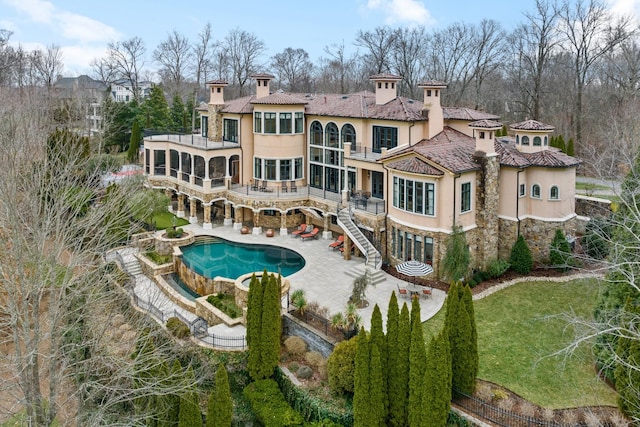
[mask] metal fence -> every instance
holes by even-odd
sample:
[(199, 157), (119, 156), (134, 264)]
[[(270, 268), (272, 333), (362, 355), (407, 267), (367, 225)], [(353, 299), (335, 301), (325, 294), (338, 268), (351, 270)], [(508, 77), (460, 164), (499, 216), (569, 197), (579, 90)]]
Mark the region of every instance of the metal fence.
[(476, 397), (471, 396), (454, 390), (453, 402), (466, 411), (474, 414), (498, 426), (509, 427), (566, 427), (562, 424), (559, 424), (553, 421), (547, 421), (538, 419), (533, 417), (525, 416), (494, 406)]

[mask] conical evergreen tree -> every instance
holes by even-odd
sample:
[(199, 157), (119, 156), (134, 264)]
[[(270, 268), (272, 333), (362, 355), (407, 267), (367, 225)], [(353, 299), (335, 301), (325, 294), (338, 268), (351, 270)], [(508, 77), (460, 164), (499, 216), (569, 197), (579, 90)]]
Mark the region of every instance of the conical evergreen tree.
[(561, 229), (556, 229), (554, 237), (551, 244), (549, 257), (549, 261), (552, 266), (560, 270), (565, 271), (571, 267), (571, 248), (564, 234)]
[(615, 383), (618, 394), (618, 405), (621, 411), (630, 418), (637, 418), (640, 414), (640, 393), (638, 393), (638, 388), (640, 384), (640, 341), (631, 337), (637, 330), (640, 323), (640, 308), (634, 304), (630, 298), (628, 298), (624, 308), (624, 312), (622, 328), (626, 331), (633, 331), (621, 334), (618, 340), (618, 346), (616, 352), (617, 358), (615, 372)]
[(406, 426), (408, 422), (408, 408), (409, 386), (409, 361), (411, 341), (411, 325), (409, 309), (406, 303), (404, 303), (401, 310), (398, 324), (397, 363), (397, 374), (398, 394), (393, 397), (397, 403), (396, 410), (393, 416), (392, 425), (397, 426)]
[(369, 388), (369, 394), (371, 417), (370, 426), (386, 427), (386, 423), (385, 420), (386, 416), (384, 408), (385, 391), (383, 381), (383, 371), (381, 361), (381, 355), (378, 346), (376, 342), (370, 341)]
[(353, 411), (354, 427), (370, 427), (372, 421), (369, 400), (370, 385), (369, 382), (370, 350), (369, 341), (363, 326), (358, 333), (358, 340), (355, 363), (354, 384)]
[(186, 122), (187, 116), (184, 103), (179, 95), (175, 94), (173, 98), (170, 112), (171, 120), (171, 128), (170, 130), (178, 132), (186, 132)]
[(530, 250), (523, 236), (519, 235), (512, 248), (510, 259), (511, 269), (521, 274), (528, 274), (533, 267), (533, 258)]
[(216, 375), (215, 391), (209, 397), (207, 414), (206, 427), (230, 427), (232, 422), (233, 412), (233, 407), (227, 371), (223, 363), (219, 363)]
[(475, 379), (477, 377), (479, 368), (479, 362), (477, 330), (475, 316), (475, 310), (470, 287), (465, 285), (462, 290), (461, 305), (464, 305), (468, 314), (470, 322), (470, 344), (468, 350), (468, 355), (469, 365)]
[(403, 412), (404, 410), (399, 401), (399, 396), (406, 390), (406, 386), (400, 383), (398, 373), (398, 360), (399, 356), (398, 352), (399, 318), (399, 310), (398, 301), (395, 292), (392, 292), (387, 311), (386, 338), (388, 371), (387, 380), (387, 391), (389, 405), (388, 414), (388, 425), (397, 426), (396, 420), (400, 417), (398, 414)]
[(383, 406), (384, 420), (387, 417), (389, 404), (387, 390), (388, 392), (388, 349), (383, 329), (382, 315), (378, 305), (376, 304), (373, 310), (371, 320), (371, 325), (370, 340), (371, 344), (377, 346), (379, 352), (382, 380), (382, 384), (383, 398), (382, 402)]
[(446, 425), (450, 409), (451, 393), (451, 361), (446, 327), (443, 327), (440, 333), (431, 340), (427, 354), (427, 358), (425, 378), (426, 389), (424, 394), (423, 405), (428, 416), (425, 425), (429, 427), (440, 427)]
[(471, 323), (467, 307), (461, 304), (460, 306), (458, 322), (459, 322), (458, 337), (456, 341), (455, 354), (452, 365), (452, 385), (453, 389), (467, 394), (472, 394), (475, 387), (475, 378), (474, 367), (471, 360)]
[(254, 330), (254, 326), (260, 322), (260, 318), (257, 317), (257, 314), (261, 313), (261, 300), (257, 297), (261, 295), (259, 278), (254, 273), (251, 278), (247, 300), (247, 313), (246, 336), (247, 345), (250, 347), (255, 334)]
[(574, 142), (573, 138), (570, 138), (566, 149), (566, 154), (570, 156), (575, 156), (575, 151)]
[[(166, 417), (163, 422), (163, 427), (175, 427), (179, 420), (180, 403), (181, 399), (179, 395), (172, 393), (165, 396), (166, 406), (167, 404)], [(175, 358), (170, 370), (170, 375), (172, 382), (177, 383), (183, 376), (183, 370), (179, 360)]]
[(258, 372), (258, 379), (265, 379), (271, 377), (278, 363), (279, 357), (281, 324), (280, 290), (278, 284), (278, 280), (273, 274), (269, 275), (263, 296), (262, 313), (261, 340), (260, 349), (261, 353), (260, 360), (260, 366)]
[(268, 275), (265, 269), (263, 273), (261, 280), (252, 281), (249, 289), (248, 302), (249, 304), (247, 314), (247, 338), (249, 347), (247, 363), (247, 369), (252, 379), (256, 380), (261, 379), (262, 348), (262, 319), (264, 294), (268, 281)]
[(178, 427), (195, 427), (193, 426), (202, 427), (202, 414), (199, 407), (197, 395), (195, 391), (195, 375), (192, 367), (190, 366), (187, 370), (185, 377), (187, 384), (191, 386), (191, 390), (188, 391), (181, 396), (180, 403), (179, 418)]
[(566, 146), (564, 138), (562, 135), (559, 135), (557, 141), (557, 148), (559, 148), (562, 152), (566, 152)]
[(424, 380), (426, 368), (426, 350), (421, 321), (420, 317), (419, 302), (417, 298), (414, 298), (412, 304), (411, 333), (411, 339), (409, 359), (409, 386), (408, 409), (408, 424), (411, 426), (421, 426), (424, 421), (427, 417), (424, 406), (422, 404), (425, 388)]
[(134, 121), (132, 126), (130, 139), (127, 153), (127, 157), (128, 161), (133, 163), (138, 161), (138, 156), (140, 147), (140, 143), (141, 135), (138, 122)]

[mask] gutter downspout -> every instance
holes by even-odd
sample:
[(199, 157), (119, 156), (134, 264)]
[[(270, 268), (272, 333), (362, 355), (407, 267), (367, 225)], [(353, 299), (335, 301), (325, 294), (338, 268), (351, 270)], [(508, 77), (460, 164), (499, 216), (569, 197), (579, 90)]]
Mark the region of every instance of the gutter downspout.
[(456, 185), (457, 179), (462, 175), (459, 173), (454, 175), (453, 188), (454, 186), (453, 193), (453, 227), (457, 226), (456, 225), (456, 203), (457, 193), (456, 188), (457, 190), (457, 183)]

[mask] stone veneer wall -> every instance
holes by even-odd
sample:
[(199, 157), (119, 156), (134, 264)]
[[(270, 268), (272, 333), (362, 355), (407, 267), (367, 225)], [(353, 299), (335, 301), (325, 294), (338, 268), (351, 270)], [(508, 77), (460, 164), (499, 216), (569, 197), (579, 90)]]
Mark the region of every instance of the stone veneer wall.
[(328, 358), (332, 353), (336, 343), (336, 341), (330, 338), (311, 326), (299, 320), (287, 313), (284, 313), (282, 317), (283, 336), (297, 336), (303, 339), (307, 344), (310, 351), (316, 351), (323, 355), (323, 357)]
[(208, 325), (210, 326), (224, 323), (229, 326), (234, 326), (244, 324), (244, 316), (233, 319), (228, 316), (223, 312), (207, 302), (207, 297), (200, 297), (195, 300), (195, 314), (200, 317), (206, 320)]
[(191, 233), (185, 231), (183, 236), (180, 238), (176, 238), (170, 239), (163, 236), (156, 237), (155, 242), (155, 250), (158, 254), (163, 255), (169, 255), (174, 253), (173, 248), (176, 246), (185, 246), (191, 244), (195, 241), (195, 235)]
[(587, 217), (598, 216), (608, 216), (611, 212), (611, 200), (603, 199), (593, 197), (581, 196), (577, 195), (575, 199), (575, 210), (576, 214)]
[[(520, 220), (520, 232), (527, 242), (535, 262), (548, 262), (550, 247), (557, 229), (561, 229), (565, 235), (570, 234), (575, 234), (578, 223), (577, 216), (564, 222), (556, 221), (551, 222), (528, 218)], [(510, 256), (512, 246), (517, 238), (517, 222), (515, 221), (500, 219), (500, 258), (508, 260)]]
[(499, 199), (499, 174), (500, 166), (497, 156), (486, 156), (483, 152), (478, 152), (474, 157), (475, 161), (480, 164), (482, 169), (480, 173), (476, 174), (476, 202), (474, 207), (477, 229), (476, 233), (468, 233), (467, 238), (467, 243), (476, 242), (476, 251), (471, 251), (476, 261), (471, 264), (485, 270), (490, 260), (496, 258), (499, 250), (499, 223), (498, 219)]
[(218, 113), (224, 108), (224, 105), (220, 105), (208, 104), (208, 117), (209, 115), (208, 124), (208, 140), (217, 142), (222, 141), (223, 137), (222, 115)]
[(209, 279), (196, 273), (185, 265), (181, 257), (174, 257), (174, 267), (175, 271), (183, 282), (191, 289), (200, 295), (204, 296), (216, 293), (224, 293), (232, 295), (235, 295), (235, 284), (233, 280), (221, 278), (219, 279)]

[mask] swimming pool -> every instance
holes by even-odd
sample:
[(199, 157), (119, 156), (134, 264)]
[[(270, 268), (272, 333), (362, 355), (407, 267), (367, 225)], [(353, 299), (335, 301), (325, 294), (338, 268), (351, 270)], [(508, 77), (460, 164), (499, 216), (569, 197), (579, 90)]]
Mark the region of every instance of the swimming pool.
[(220, 276), (231, 279), (235, 279), (244, 274), (266, 270), (270, 272), (277, 272), (286, 277), (298, 271), (304, 267), (305, 261), (301, 255), (291, 249), (269, 245), (238, 243), (215, 237), (204, 241), (199, 241), (187, 246), (181, 247), (183, 263), (196, 273), (210, 279)]

